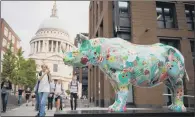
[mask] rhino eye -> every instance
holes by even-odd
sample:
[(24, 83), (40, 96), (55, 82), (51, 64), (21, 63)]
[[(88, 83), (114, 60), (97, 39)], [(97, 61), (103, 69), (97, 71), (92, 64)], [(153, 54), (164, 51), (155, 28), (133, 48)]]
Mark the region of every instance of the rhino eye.
[(93, 53), (96, 54), (96, 52)]

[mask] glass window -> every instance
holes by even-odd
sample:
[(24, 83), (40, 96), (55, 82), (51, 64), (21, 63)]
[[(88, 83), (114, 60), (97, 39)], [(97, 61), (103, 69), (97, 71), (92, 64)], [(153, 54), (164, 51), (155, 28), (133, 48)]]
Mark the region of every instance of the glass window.
[(17, 43), (17, 48), (20, 48), (20, 44), (18, 40)]
[(12, 36), (12, 42), (14, 45), (15, 42), (15, 38), (13, 34)]
[(58, 65), (57, 64), (53, 64), (53, 72), (58, 72)]
[(9, 34), (8, 39), (11, 40), (11, 35), (12, 35), (10, 31)]
[(175, 5), (172, 3), (156, 2), (157, 7), (156, 5), (157, 19), (157, 23), (159, 28), (176, 28), (176, 18)]
[(194, 41), (191, 40), (190, 42), (192, 55), (193, 60), (193, 64), (195, 64), (195, 59), (194, 46)]
[(130, 12), (128, 10), (129, 6), (128, 1), (119, 1), (118, 4), (119, 8), (119, 12), (123, 14), (126, 13)]
[(8, 37), (8, 30), (5, 26), (4, 28), (4, 33), (5, 37)]
[(7, 43), (7, 41), (4, 37), (3, 39), (3, 47), (6, 47)]
[(185, 10), (187, 25), (189, 30), (194, 30), (194, 6), (192, 5), (185, 5)]

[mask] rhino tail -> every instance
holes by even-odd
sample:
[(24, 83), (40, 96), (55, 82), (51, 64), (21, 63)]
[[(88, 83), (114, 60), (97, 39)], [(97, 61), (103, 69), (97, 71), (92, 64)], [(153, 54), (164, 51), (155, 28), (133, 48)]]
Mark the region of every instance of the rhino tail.
[(189, 83), (189, 77), (187, 73), (186, 68), (185, 71), (184, 78), (186, 78)]

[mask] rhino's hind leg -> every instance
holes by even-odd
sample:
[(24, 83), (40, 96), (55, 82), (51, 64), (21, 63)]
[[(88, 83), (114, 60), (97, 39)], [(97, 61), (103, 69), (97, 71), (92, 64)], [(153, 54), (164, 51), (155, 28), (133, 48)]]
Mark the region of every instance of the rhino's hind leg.
[(109, 106), (109, 110), (112, 111), (118, 112), (122, 112), (126, 111), (126, 104), (128, 93), (128, 85), (122, 85), (124, 86), (119, 86), (119, 91), (117, 93), (117, 98), (114, 103), (113, 105)]
[(179, 78), (171, 83), (173, 84), (172, 86), (173, 90), (172, 88), (173, 91), (172, 96), (172, 105), (169, 106), (169, 109), (176, 112), (186, 112), (186, 107), (184, 106), (183, 99), (184, 95), (183, 80), (180, 78)]
[(171, 82), (170, 79), (168, 79), (164, 81), (164, 84), (167, 86), (171, 93), (172, 94), (171, 99), (172, 104), (167, 107), (170, 109), (173, 107), (174, 103), (174, 98), (172, 97), (176, 97), (173, 95), (175, 95), (174, 90), (173, 86), (174, 87)]

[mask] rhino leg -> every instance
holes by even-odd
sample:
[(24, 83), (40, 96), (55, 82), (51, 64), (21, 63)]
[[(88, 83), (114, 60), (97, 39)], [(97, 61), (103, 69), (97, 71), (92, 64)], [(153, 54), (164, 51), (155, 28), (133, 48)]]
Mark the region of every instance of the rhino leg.
[(169, 86), (172, 91), (172, 106), (171, 104), (168, 108), (173, 111), (178, 112), (186, 112), (186, 107), (184, 105), (183, 101), (184, 93), (183, 82), (182, 78), (178, 78), (176, 81), (175, 78), (171, 78), (170, 81), (172, 85), (171, 87), (171, 85)]
[(117, 97), (113, 105), (109, 106), (109, 110), (112, 111), (118, 112), (122, 112), (126, 111), (126, 104), (128, 93), (128, 85), (119, 85), (118, 87), (119, 89), (116, 95), (117, 95)]

